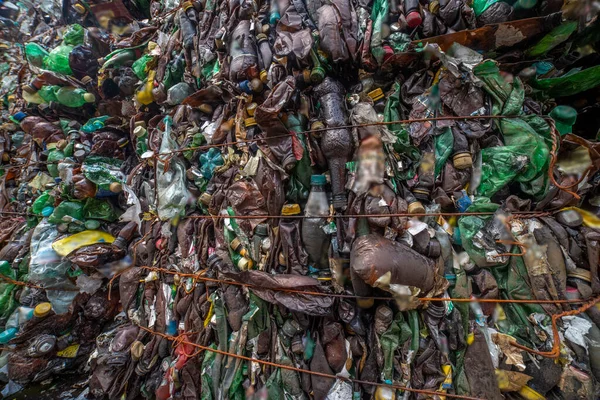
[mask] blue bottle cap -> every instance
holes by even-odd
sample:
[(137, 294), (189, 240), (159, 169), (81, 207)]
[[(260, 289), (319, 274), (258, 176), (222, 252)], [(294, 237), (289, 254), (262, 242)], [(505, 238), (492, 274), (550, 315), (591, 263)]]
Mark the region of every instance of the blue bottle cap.
[(312, 175), (311, 178), (311, 185), (325, 185), (326, 183), (326, 177), (323, 175)]
[(270, 15), (270, 21), (269, 19), (270, 24), (274, 25), (275, 24), (280, 20), (280, 16), (279, 12), (275, 12)]
[(20, 122), (27, 116), (25, 112), (19, 111), (12, 116), (15, 121)]
[(248, 94), (252, 94), (253, 91), (252, 90), (250, 86), (250, 81), (246, 80), (241, 82), (240, 82), (239, 86), (242, 91)]
[(50, 216), (53, 212), (54, 211), (54, 207), (50, 206), (47, 206), (43, 208), (41, 214), (42, 212), (42, 216), (46, 217)]

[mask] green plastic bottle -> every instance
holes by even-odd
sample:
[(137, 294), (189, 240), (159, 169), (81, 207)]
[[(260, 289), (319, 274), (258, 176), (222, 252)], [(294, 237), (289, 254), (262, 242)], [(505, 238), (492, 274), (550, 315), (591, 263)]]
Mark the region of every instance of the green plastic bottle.
[(61, 87), (57, 85), (46, 85), (48, 86), (43, 86), (38, 92), (39, 96), (46, 102), (48, 103), (53, 101), (54, 102), (58, 101), (56, 95), (57, 92)]
[(69, 64), (69, 56), (72, 50), (73, 50), (73, 46), (65, 45), (63, 44), (53, 49), (44, 60), (44, 68), (59, 73), (67, 75), (72, 75), (72, 71)]
[(80, 107), (87, 103), (91, 103), (95, 102), (95, 97), (93, 94), (89, 93), (82, 89), (73, 87), (61, 87), (56, 93), (56, 97), (58, 102), (63, 105), (74, 108)]

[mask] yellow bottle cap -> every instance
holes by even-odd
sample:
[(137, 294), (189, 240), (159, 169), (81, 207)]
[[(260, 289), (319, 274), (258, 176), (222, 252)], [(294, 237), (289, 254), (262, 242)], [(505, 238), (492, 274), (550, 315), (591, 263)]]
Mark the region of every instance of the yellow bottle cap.
[(184, 10), (186, 10), (192, 7), (193, 7), (193, 5), (191, 1), (187, 1), (185, 2), (184, 2), (182, 6)]
[(266, 70), (262, 70), (260, 73), (260, 79), (263, 83), (267, 83), (268, 79), (268, 74)]
[(86, 11), (85, 7), (81, 4), (77, 3), (73, 5), (73, 7), (77, 13), (82, 14), (84, 14)]
[(84, 101), (88, 103), (94, 103), (95, 101), (96, 100), (94, 95), (90, 93), (85, 93), (83, 96)]
[(213, 108), (210, 104), (204, 103), (197, 108), (200, 110), (200, 111), (206, 114), (212, 114), (213, 112)]
[(360, 298), (358, 299), (357, 300), (357, 304), (359, 308), (366, 309), (371, 308), (374, 304), (374, 299), (370, 298)]
[(136, 341), (132, 343), (130, 351), (131, 351), (132, 359), (135, 361), (139, 360), (142, 356), (145, 348), (144, 344), (141, 342), (136, 340)]
[(378, 88), (368, 93), (368, 95), (373, 101), (377, 101), (383, 98), (384, 96), (384, 94), (381, 88)]
[(467, 344), (470, 345), (474, 342), (475, 338), (474, 334), (472, 333), (470, 333), (467, 338)]
[(207, 206), (210, 204), (212, 197), (212, 195), (206, 192), (204, 192), (200, 197), (200, 202), (206, 206)]
[(246, 127), (249, 127), (257, 125), (255, 118), (251, 117), (249, 118), (244, 119), (244, 123)]
[(252, 261), (244, 257), (242, 257), (238, 262), (238, 268), (241, 270), (246, 270), (251, 269), (253, 264)]
[(281, 215), (286, 216), (294, 215), (298, 215), (302, 212), (301, 211), (299, 204), (286, 204), (282, 207), (281, 214)]
[(423, 206), (419, 201), (417, 201), (410, 203), (408, 206), (408, 212), (411, 214), (421, 214), (425, 213), (425, 210)]
[(246, 107), (246, 110), (249, 116), (254, 116), (257, 106), (258, 106), (257, 103), (253, 102)]
[(287, 266), (287, 261), (283, 253), (281, 251), (278, 256), (278, 261), (280, 265)]
[(42, 318), (48, 315), (52, 309), (52, 304), (48, 302), (44, 302), (39, 304), (34, 308), (34, 316), (38, 318)]
[(472, 158), (470, 153), (460, 153), (453, 156), (453, 164), (455, 168), (460, 170), (470, 168), (472, 165)]
[(234, 238), (230, 243), (230, 245), (231, 249), (235, 251), (239, 251), (240, 247), (241, 247), (241, 243), (239, 239), (238, 238)]
[(109, 190), (113, 193), (118, 193), (122, 192), (123, 188), (121, 183), (117, 182), (112, 182), (109, 186)]

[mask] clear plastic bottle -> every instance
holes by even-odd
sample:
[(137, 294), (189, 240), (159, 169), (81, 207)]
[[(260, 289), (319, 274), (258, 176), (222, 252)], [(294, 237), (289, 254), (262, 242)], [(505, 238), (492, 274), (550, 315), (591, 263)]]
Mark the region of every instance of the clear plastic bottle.
[(327, 223), (327, 218), (329, 215), (329, 203), (325, 189), (326, 180), (324, 175), (313, 175), (311, 178), (311, 190), (305, 208), (305, 217), (302, 224), (302, 240), (309, 257), (312, 267), (319, 269), (328, 269), (328, 255), (329, 241), (328, 234), (322, 229)]
[(5, 330), (2, 332), (0, 332), (0, 344), (5, 344), (9, 341), (16, 335), (19, 330), (19, 328), (34, 317), (34, 309), (28, 307), (20, 306), (14, 311), (8, 319), (5, 326)]

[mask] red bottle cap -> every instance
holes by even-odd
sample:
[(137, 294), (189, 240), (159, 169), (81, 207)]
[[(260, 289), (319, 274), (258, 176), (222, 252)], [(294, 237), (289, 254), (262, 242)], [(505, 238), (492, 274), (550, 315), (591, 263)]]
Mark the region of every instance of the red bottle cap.
[(422, 18), (419, 12), (417, 11), (411, 11), (406, 17), (407, 25), (411, 28), (415, 28), (421, 24), (422, 22)]

